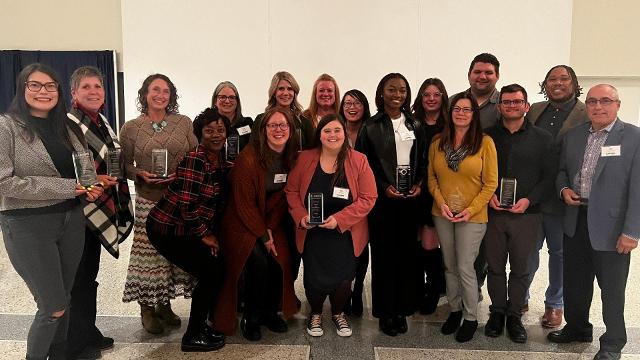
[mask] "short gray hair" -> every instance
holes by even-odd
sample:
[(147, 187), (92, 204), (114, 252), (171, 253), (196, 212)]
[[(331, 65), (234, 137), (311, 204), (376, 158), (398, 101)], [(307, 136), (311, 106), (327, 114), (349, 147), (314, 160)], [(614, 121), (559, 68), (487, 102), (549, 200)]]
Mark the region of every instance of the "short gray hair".
[(70, 86), (72, 91), (78, 88), (82, 79), (89, 77), (96, 77), (100, 80), (101, 86), (102, 84), (104, 88), (104, 80), (102, 72), (96, 67), (92, 66), (83, 66), (76, 69), (71, 76), (70, 81)]

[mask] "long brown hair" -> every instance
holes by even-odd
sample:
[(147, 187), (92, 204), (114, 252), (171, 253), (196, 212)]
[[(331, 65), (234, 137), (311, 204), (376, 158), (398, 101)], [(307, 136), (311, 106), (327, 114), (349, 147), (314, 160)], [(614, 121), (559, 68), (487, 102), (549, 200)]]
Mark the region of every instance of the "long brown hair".
[(267, 142), (266, 127), (270, 119), (274, 114), (279, 113), (283, 114), (289, 126), (289, 137), (282, 154), (283, 158), (283, 166), (287, 172), (294, 166), (297, 156), (299, 148), (299, 144), (297, 136), (295, 136), (295, 125), (293, 121), (293, 116), (290, 111), (280, 108), (273, 108), (266, 111), (263, 116), (258, 131), (258, 136), (254, 137), (252, 145), (257, 153), (260, 165), (265, 169), (269, 169), (272, 165), (273, 157)]
[(444, 128), (441, 134), (439, 148), (440, 151), (445, 151), (446, 147), (455, 148), (455, 126), (453, 122), (453, 109), (459, 100), (466, 99), (470, 100), (472, 109), (473, 110), (471, 122), (463, 140), (461, 146), (468, 146), (470, 150), (468, 154), (472, 155), (478, 152), (482, 144), (483, 132), (481, 126), (479, 109), (477, 101), (472, 93), (468, 90), (455, 95), (450, 102), (449, 115), (447, 120), (444, 125)]
[(334, 186), (345, 178), (344, 163), (348, 155), (350, 147), (347, 134), (345, 121), (340, 117), (335, 114), (328, 114), (321, 118), (315, 131), (314, 138), (314, 149), (318, 149), (322, 153), (322, 144), (320, 140), (322, 129), (332, 121), (338, 121), (342, 128), (345, 137), (343, 143), (336, 159), (336, 171), (332, 178), (332, 186)]

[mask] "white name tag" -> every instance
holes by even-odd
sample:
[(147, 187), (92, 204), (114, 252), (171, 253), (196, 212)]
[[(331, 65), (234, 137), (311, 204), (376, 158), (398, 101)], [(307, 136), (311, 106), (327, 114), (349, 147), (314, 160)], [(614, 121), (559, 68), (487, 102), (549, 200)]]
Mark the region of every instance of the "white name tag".
[(334, 198), (338, 198), (348, 200), (349, 193), (349, 189), (348, 188), (334, 187), (333, 192), (333, 196)]
[(241, 136), (252, 133), (251, 132), (251, 129), (249, 125), (247, 125), (237, 128), (237, 131), (240, 136)]
[(286, 173), (284, 174), (275, 174), (274, 178), (274, 182), (275, 184), (282, 183), (286, 183), (287, 179), (287, 175)]
[(409, 130), (402, 130), (398, 132), (402, 141), (411, 141), (416, 139), (414, 132)]
[(620, 156), (621, 154), (621, 146), (619, 145), (614, 145), (612, 146), (602, 146), (601, 151), (601, 156), (603, 157)]

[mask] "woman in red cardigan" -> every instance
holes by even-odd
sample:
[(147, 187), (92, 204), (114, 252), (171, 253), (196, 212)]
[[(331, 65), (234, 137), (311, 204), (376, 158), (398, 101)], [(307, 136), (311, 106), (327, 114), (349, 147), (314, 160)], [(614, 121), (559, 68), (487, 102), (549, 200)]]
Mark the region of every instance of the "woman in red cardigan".
[[(304, 284), (306, 296), (311, 306), (311, 315), (307, 324), (307, 333), (312, 336), (323, 336), (321, 312), (325, 298), (329, 296), (332, 307), (332, 317), (338, 336), (350, 336), (353, 332), (342, 310), (350, 297), (352, 282), (355, 276), (357, 258), (362, 252), (368, 240), (368, 230), (367, 215), (374, 205), (377, 197), (375, 178), (365, 156), (351, 148), (346, 140), (346, 124), (335, 115), (327, 115), (321, 119), (315, 133), (315, 148), (302, 152), (295, 167), (291, 171), (285, 190), (290, 212), (297, 227), (296, 232), (296, 245), (303, 258), (304, 264)], [(322, 194), (322, 203), (321, 224), (316, 223), (310, 216), (306, 205), (311, 193), (317, 198)]]
[(231, 336), (235, 329), (238, 280), (244, 269), (244, 312), (241, 322), (242, 336), (251, 341), (259, 341), (262, 336), (260, 326), (264, 325), (273, 332), (287, 332), (287, 323), (277, 313), (281, 309), (285, 318), (292, 316), (297, 310), (293, 279), (290, 264), (290, 254), (285, 234), (286, 199), (284, 189), (289, 171), (293, 166), (299, 147), (296, 136), (291, 136), (294, 125), (292, 116), (287, 110), (271, 109), (266, 111), (251, 144), (247, 145), (240, 153), (230, 174), (230, 198), (222, 223), (222, 239), (220, 245), (226, 272), (219, 301), (215, 311), (216, 329)]

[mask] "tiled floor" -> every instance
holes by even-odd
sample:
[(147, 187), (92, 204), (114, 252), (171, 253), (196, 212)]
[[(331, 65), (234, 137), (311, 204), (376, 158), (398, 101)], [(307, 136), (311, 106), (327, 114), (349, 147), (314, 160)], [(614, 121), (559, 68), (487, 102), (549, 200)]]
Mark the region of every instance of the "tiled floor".
[[(488, 300), (480, 304), (480, 327), (473, 340), (463, 345), (456, 343), (452, 337), (441, 335), (439, 328), (449, 312), (444, 297), (435, 314), (429, 316), (415, 315), (409, 319), (409, 333), (393, 338), (378, 332), (377, 320), (370, 315), (370, 293), (367, 285), (365, 299), (367, 308), (364, 318), (351, 319), (354, 333), (351, 338), (339, 338), (335, 332), (327, 314), (324, 322), (325, 336), (313, 339), (305, 333), (303, 318), (290, 321), (290, 330), (284, 334), (275, 334), (263, 329), (264, 340), (257, 344), (249, 343), (238, 335), (229, 338), (227, 347), (218, 352), (203, 354), (187, 354), (180, 352), (179, 344), (184, 328), (167, 331), (161, 336), (148, 335), (141, 327), (138, 304), (126, 304), (121, 302), (131, 240), (127, 240), (123, 245), (121, 258), (116, 260), (103, 253), (99, 282), (98, 307), (99, 314), (98, 325), (106, 335), (116, 339), (115, 349), (103, 354), (103, 359), (237, 359), (241, 360), (298, 359), (455, 359), (486, 359), (499, 360), (532, 359), (590, 359), (598, 348), (597, 340), (590, 344), (557, 345), (548, 343), (545, 337), (548, 331), (539, 326), (539, 318), (544, 313), (543, 297), (547, 272), (542, 266), (532, 286), (532, 299), (529, 304), (530, 310), (523, 318), (530, 340), (525, 344), (514, 344), (505, 336), (495, 339), (486, 338), (482, 332), (483, 323), (488, 319)], [(35, 310), (35, 304), (22, 280), (15, 273), (7, 258), (4, 246), (0, 246), (0, 359), (24, 359), (26, 334)], [(625, 313), (629, 339), (622, 358), (640, 359), (640, 291), (635, 280), (640, 271), (640, 264), (632, 257)], [(591, 312), (595, 340), (603, 331), (600, 295), (596, 289)], [(181, 317), (188, 317), (189, 300), (180, 299), (173, 302), (173, 308)], [(296, 285), (298, 296), (305, 299), (300, 280)], [(547, 255), (542, 253), (541, 263), (546, 263)], [(484, 298), (488, 298), (485, 288)], [(301, 313), (306, 313), (306, 305)]]

